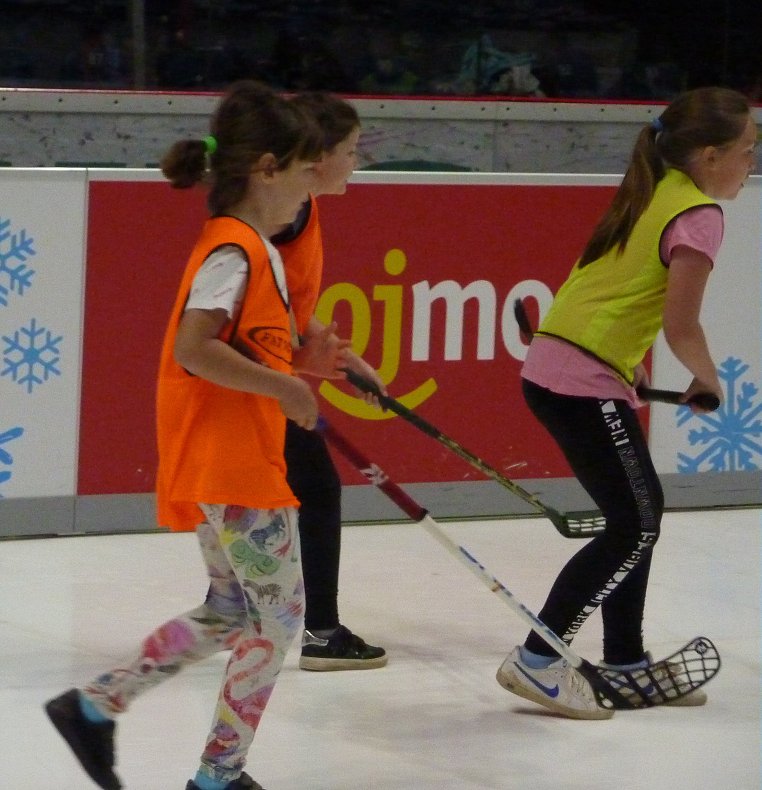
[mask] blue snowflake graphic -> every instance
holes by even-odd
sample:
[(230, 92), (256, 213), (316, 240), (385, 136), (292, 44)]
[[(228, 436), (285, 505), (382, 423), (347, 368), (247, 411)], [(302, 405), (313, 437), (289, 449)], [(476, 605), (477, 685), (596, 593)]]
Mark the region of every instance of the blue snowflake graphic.
[(22, 229), (18, 234), (10, 231), (10, 220), (0, 218), (0, 306), (7, 306), (9, 293), (14, 292), (22, 296), (26, 288), (30, 287), (35, 271), (27, 266), (26, 261), (36, 253), (33, 247), (34, 239), (27, 236), (26, 230)]
[[(13, 457), (1, 446), (19, 437), (23, 434), (23, 428), (19, 427), (14, 427), (0, 434), (0, 464), (10, 467), (13, 463)], [(11, 476), (11, 472), (6, 470), (0, 470), (0, 484), (8, 481)], [(0, 498), (3, 498), (1, 493)]]
[(681, 426), (690, 421), (698, 421), (703, 427), (688, 431), (689, 444), (700, 448), (694, 457), (678, 452), (678, 472), (690, 473), (704, 471), (724, 471), (755, 470), (759, 468), (757, 463), (762, 457), (762, 423), (759, 418), (762, 408), (762, 402), (758, 399), (759, 389), (754, 383), (740, 379), (750, 366), (735, 358), (729, 357), (718, 368), (719, 377), (725, 382), (726, 398), (719, 410), (712, 413), (696, 415), (685, 405), (677, 410), (677, 425)]
[(13, 381), (26, 387), (28, 393), (32, 392), (35, 386), (43, 383), (52, 375), (61, 375), (57, 366), (60, 359), (58, 346), (63, 336), (54, 337), (50, 330), (44, 327), (37, 327), (36, 319), (32, 318), (28, 327), (23, 327), (15, 331), (12, 337), (4, 336), (2, 338), (6, 345), (3, 351), (3, 361), (6, 366), (0, 372), (0, 376), (10, 375)]

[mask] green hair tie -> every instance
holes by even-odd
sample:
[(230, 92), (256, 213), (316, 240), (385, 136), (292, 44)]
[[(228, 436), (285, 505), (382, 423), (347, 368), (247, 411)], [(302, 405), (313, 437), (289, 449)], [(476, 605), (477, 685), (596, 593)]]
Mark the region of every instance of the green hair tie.
[(206, 150), (206, 154), (211, 155), (216, 152), (218, 146), (216, 138), (212, 135), (209, 135), (203, 138), (203, 142)]

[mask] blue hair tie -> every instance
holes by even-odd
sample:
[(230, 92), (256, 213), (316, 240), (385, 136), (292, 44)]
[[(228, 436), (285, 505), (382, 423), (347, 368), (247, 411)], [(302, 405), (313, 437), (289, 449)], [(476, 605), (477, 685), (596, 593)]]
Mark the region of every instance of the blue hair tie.
[(652, 119), (650, 124), (656, 133), (662, 132), (664, 128), (663, 122), (660, 117), (656, 117)]

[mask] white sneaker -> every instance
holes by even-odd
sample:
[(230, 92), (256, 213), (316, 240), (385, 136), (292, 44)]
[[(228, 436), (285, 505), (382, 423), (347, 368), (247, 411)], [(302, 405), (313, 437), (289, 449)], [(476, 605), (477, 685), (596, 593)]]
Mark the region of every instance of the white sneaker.
[(615, 710), (601, 707), (598, 703), (589, 682), (564, 659), (559, 659), (544, 669), (533, 669), (522, 662), (518, 645), (508, 656), (498, 670), (496, 675), (498, 683), (508, 691), (539, 704), (558, 714), (577, 719), (610, 719), (613, 715)]
[[(685, 668), (681, 662), (671, 661), (669, 665), (669, 670), (662, 668), (652, 670), (654, 679), (664, 693), (670, 697), (670, 691), (682, 691), (690, 682)], [(702, 706), (707, 702), (708, 697), (703, 688), (698, 688), (682, 696), (664, 702), (663, 704), (677, 707)], [(618, 669), (601, 661), (598, 665), (604, 670), (602, 674), (603, 678), (618, 690), (623, 697), (628, 698), (635, 695), (635, 691), (625, 683), (618, 683)], [(646, 673), (635, 670), (630, 670), (634, 680), (647, 695), (655, 692), (651, 679)], [(649, 664), (654, 663), (651, 653), (645, 653)]]

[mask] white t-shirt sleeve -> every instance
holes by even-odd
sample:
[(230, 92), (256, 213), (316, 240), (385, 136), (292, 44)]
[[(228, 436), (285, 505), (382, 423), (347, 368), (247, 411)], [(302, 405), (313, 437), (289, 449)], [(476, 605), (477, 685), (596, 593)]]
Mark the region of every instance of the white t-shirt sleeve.
[(185, 309), (203, 309), (207, 310), (224, 309), (231, 320), (238, 315), (245, 291), (248, 274), (248, 263), (241, 249), (233, 245), (225, 245), (215, 250), (203, 263), (195, 275)]

